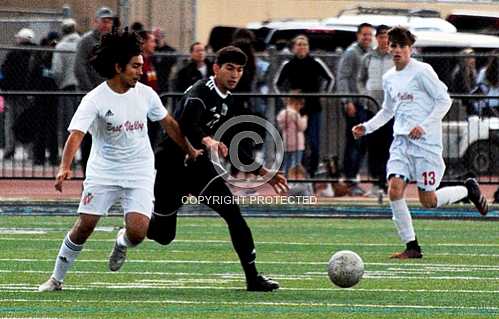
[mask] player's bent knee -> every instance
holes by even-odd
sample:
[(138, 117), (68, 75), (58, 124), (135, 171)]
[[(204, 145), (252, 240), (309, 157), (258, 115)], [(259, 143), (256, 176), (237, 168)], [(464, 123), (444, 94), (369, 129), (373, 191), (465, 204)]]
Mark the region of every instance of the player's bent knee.
[(150, 239), (155, 241), (159, 244), (163, 245), (167, 245), (171, 243), (175, 238), (176, 234), (175, 232), (171, 233), (162, 233), (164, 234), (153, 233), (150, 231), (148, 231), (147, 236)]
[(133, 246), (135, 246), (141, 243), (145, 238), (145, 233), (135, 233), (127, 231), (127, 237), (130, 242)]
[(169, 244), (175, 239), (176, 235), (176, 229), (173, 227), (161, 227), (162, 225), (161, 223), (153, 222), (151, 222), (147, 231), (147, 238), (156, 242), (162, 245), (167, 245)]
[(127, 227), (127, 237), (131, 244), (135, 246), (139, 244), (145, 239), (147, 231), (147, 227)]

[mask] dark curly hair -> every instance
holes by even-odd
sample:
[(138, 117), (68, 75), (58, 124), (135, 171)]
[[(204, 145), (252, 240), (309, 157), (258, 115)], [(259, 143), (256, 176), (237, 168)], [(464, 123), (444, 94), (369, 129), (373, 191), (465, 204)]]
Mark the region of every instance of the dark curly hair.
[(115, 64), (117, 64), (123, 69), (125, 69), (131, 58), (142, 53), (142, 39), (134, 32), (129, 32), (127, 27), (122, 33), (114, 29), (113, 32), (103, 35), (99, 44), (94, 49), (94, 55), (90, 62), (100, 76), (110, 79), (116, 75)]

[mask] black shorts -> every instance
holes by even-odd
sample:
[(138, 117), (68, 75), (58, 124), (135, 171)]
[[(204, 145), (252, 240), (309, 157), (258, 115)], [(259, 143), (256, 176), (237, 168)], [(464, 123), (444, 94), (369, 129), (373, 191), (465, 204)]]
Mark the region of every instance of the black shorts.
[(207, 155), (204, 155), (193, 162), (184, 163), (185, 155), (175, 151), (169, 152), (167, 147), (159, 150), (156, 154), (155, 158), (156, 172), (156, 177), (154, 190), (155, 200), (154, 212), (161, 215), (170, 215), (176, 212), (182, 205), (182, 198), (191, 194), (196, 196), (201, 194), (214, 180), (221, 178), (227, 174), (225, 171), (217, 171)]

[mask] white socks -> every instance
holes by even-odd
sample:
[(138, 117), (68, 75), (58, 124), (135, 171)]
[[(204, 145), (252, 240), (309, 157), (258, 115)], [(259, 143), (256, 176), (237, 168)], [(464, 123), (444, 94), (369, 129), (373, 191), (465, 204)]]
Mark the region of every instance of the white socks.
[(118, 233), (116, 241), (119, 246), (129, 247), (133, 247), (136, 246), (132, 244), (129, 240), (126, 235), (126, 228), (122, 228)]
[(84, 245), (77, 245), (70, 241), (69, 234), (68, 232), (61, 246), (57, 257), (52, 276), (53, 278), (62, 283), (67, 272), (73, 264), (80, 253)]
[(397, 229), (399, 236), (404, 244), (415, 240), (415, 233), (413, 228), (411, 215), (407, 205), (405, 199), (401, 199), (394, 201), (390, 201), (390, 205), (392, 210), (393, 216), (393, 220)]
[(468, 196), (468, 192), (466, 187), (464, 186), (452, 186), (450, 187), (444, 187), (440, 189), (435, 192), (437, 199), (437, 207), (441, 207), (441, 206), (456, 202)]

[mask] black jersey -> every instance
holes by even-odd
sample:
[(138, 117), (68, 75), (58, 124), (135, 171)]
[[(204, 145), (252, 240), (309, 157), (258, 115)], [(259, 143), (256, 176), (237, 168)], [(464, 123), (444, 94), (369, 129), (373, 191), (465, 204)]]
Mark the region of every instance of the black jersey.
[[(214, 76), (206, 80), (201, 80), (197, 82), (187, 90), (177, 106), (175, 111), (174, 116), (179, 125), (182, 132), (188, 139), (194, 148), (201, 149), (205, 147), (202, 143), (202, 139), (207, 136), (213, 137), (219, 128), (227, 121), (232, 118), (241, 114), (237, 111), (233, 97), (229, 91), (225, 94), (220, 91), (215, 83)], [(160, 149), (167, 149), (168, 156), (186, 156), (183, 152), (171, 139), (167, 138)], [(247, 164), (254, 162), (254, 157), (251, 150), (244, 144), (242, 145), (237, 145), (240, 158), (242, 163)], [(235, 125), (222, 135), (221, 141), (230, 148), (230, 139), (245, 126), (243, 125)]]
[(234, 100), (232, 95), (228, 91), (225, 95), (216, 86), (214, 78), (212, 76), (207, 80), (201, 80), (195, 83), (185, 94), (178, 104), (174, 115), (180, 126), (181, 130), (195, 148), (202, 148), (201, 140), (207, 136), (213, 136), (223, 123), (232, 117), (236, 115), (234, 111)]

